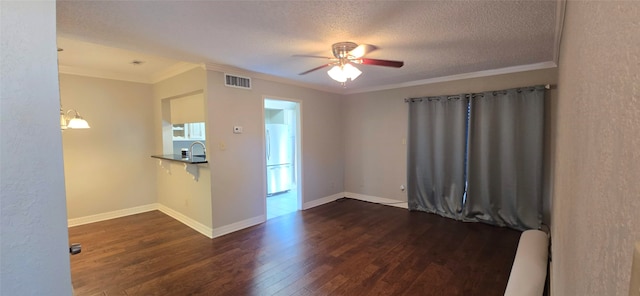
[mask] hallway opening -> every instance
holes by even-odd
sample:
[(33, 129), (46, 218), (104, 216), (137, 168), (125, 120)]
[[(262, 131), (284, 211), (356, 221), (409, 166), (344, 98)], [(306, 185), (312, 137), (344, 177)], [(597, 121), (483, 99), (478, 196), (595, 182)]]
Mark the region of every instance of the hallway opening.
[(300, 125), (299, 116), (300, 104), (293, 101), (269, 98), (265, 98), (264, 102), (265, 128), (266, 188), (266, 214), (268, 219), (288, 214), (300, 210), (299, 174), (300, 170), (299, 153), (300, 149), (299, 145)]

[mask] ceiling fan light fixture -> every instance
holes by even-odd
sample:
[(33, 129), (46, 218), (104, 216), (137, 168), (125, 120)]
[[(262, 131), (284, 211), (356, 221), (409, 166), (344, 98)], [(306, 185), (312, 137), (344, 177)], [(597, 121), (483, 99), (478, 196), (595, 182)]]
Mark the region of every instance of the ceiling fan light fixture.
[(349, 63), (339, 66), (337, 65), (333, 67), (327, 72), (330, 77), (336, 81), (343, 83), (348, 79), (352, 81), (356, 79), (362, 72), (358, 69)]
[(334, 80), (342, 83), (346, 82), (347, 78), (342, 68), (341, 67), (336, 65), (336, 66), (333, 67), (327, 72), (330, 77)]
[(339, 42), (332, 45), (332, 49), (334, 58), (321, 56), (309, 55), (295, 55), (293, 56), (305, 57), (322, 58), (330, 61), (325, 64), (300, 73), (298, 75), (305, 75), (312, 72), (329, 67), (332, 67), (327, 73), (335, 81), (342, 83), (343, 87), (348, 80), (353, 81), (363, 73), (353, 65), (360, 64), (399, 68), (404, 65), (404, 61), (384, 60), (378, 59), (364, 58), (365, 55), (377, 49), (376, 46), (368, 44), (357, 44), (353, 42)]
[(348, 78), (353, 81), (354, 80), (363, 73), (361, 71), (349, 63), (343, 66), (343, 71)]

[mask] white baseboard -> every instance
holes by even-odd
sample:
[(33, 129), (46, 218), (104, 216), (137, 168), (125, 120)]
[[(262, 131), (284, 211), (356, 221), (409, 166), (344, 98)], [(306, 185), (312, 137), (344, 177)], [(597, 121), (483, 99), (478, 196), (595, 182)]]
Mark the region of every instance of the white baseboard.
[(99, 214), (76, 218), (68, 219), (68, 227), (70, 227), (82, 225), (102, 221), (132, 215), (150, 211), (157, 210), (158, 208), (158, 204), (154, 203), (141, 206), (113, 211)]
[(332, 202), (338, 199), (345, 197), (345, 192), (341, 192), (330, 196), (323, 197), (309, 202), (304, 203), (302, 207), (302, 210), (306, 210), (315, 207), (328, 203)]
[(104, 213), (83, 217), (71, 219), (68, 219), (68, 227), (76, 226), (91, 223), (127, 216), (155, 210), (158, 210), (189, 227), (210, 238), (214, 238), (262, 223), (266, 221), (265, 215), (259, 216), (234, 223), (213, 229), (187, 216), (164, 205), (156, 203), (146, 205)]
[(267, 220), (265, 215), (261, 215), (255, 217), (244, 220), (216, 228), (213, 229), (211, 238), (215, 238), (237, 231), (259, 224), (263, 223)]
[(158, 210), (175, 219), (189, 227), (210, 238), (214, 238), (212, 228), (209, 227), (189, 217), (162, 204), (158, 204)]
[(344, 192), (344, 197), (375, 203), (402, 208), (407, 209), (408, 209), (408, 203), (406, 202), (400, 201), (393, 199), (386, 198), (366, 195), (348, 192)]
[[(246, 228), (262, 223), (266, 221), (265, 214), (213, 229), (168, 207), (158, 203), (154, 203), (146, 205), (125, 209), (104, 213), (72, 219), (68, 219), (68, 227), (76, 226), (91, 223), (152, 211), (158, 210), (186, 225), (204, 235), (210, 238), (218, 237)], [(331, 202), (344, 197), (407, 209), (408, 207), (407, 203), (392, 199), (365, 195), (348, 192), (341, 192), (333, 195), (324, 197), (308, 202), (304, 203), (302, 209), (305, 210)]]

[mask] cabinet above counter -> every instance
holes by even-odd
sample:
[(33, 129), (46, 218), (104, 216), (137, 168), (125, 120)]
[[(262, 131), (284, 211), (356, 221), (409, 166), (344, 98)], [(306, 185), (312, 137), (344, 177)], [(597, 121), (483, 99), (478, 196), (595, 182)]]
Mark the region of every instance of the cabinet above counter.
[(172, 127), (173, 136), (172, 139), (174, 141), (201, 141), (205, 140), (205, 122), (199, 122), (195, 123), (173, 124)]
[(189, 164), (201, 164), (208, 163), (206, 156), (202, 156), (196, 155), (192, 157), (183, 157), (182, 155), (176, 154), (167, 154), (163, 155), (153, 155), (150, 157), (164, 160), (175, 161), (177, 162)]

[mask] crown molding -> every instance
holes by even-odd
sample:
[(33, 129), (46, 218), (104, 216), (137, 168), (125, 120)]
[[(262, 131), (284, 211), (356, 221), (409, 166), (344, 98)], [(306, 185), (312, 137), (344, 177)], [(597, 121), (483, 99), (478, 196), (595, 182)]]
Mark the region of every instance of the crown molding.
[(566, 11), (566, 0), (557, 0), (556, 17), (555, 35), (554, 44), (554, 50), (553, 54), (555, 63), (559, 65), (559, 59), (562, 36)]
[(179, 62), (168, 68), (162, 71), (152, 74), (150, 79), (152, 83), (156, 83), (167, 79), (183, 73), (188, 71), (199, 67), (204, 69), (206, 67), (202, 64), (196, 64), (184, 62)]
[(59, 73), (99, 78), (116, 80), (149, 84), (154, 84), (161, 81), (196, 68), (200, 67), (204, 68), (204, 65), (184, 62), (179, 62), (166, 69), (150, 75), (143, 75), (110, 71), (62, 65), (59, 65), (58, 69)]
[(545, 69), (556, 68), (558, 63), (549, 61), (545, 62), (487, 70), (453, 75), (406, 82), (352, 90), (336, 90), (323, 86), (295, 81), (290, 79), (275, 76), (243, 69), (236, 67), (211, 63), (197, 64), (182, 62), (176, 64), (163, 71), (156, 73), (150, 77), (128, 73), (122, 73), (100, 70), (81, 68), (69, 66), (59, 65), (59, 73), (125, 81), (149, 84), (153, 84), (166, 79), (193, 69), (199, 67), (207, 70), (244, 76), (316, 90), (331, 93), (345, 95), (401, 88), (453, 81), (473, 78), (477, 78), (522, 72)]
[(59, 73), (66, 74), (84, 76), (98, 78), (117, 80), (149, 84), (153, 83), (150, 78), (143, 75), (139, 75), (128, 73), (123, 73), (101, 70), (92, 69), (75, 67), (71, 66), (59, 65), (58, 70)]
[(537, 70), (556, 68), (557, 64), (554, 62), (550, 61), (546, 62), (501, 68), (467, 73), (439, 77), (413, 81), (401, 83), (385, 85), (348, 91), (344, 93), (345, 95), (370, 92), (402, 88), (416, 86), (467, 79), (493, 76), (507, 74)]
[(323, 86), (307, 83), (296, 81), (290, 79), (279, 77), (273, 75), (256, 72), (232, 66), (216, 64), (214, 63), (204, 63), (206, 70), (214, 71), (248, 77), (280, 83), (316, 90), (324, 92), (339, 94), (344, 94), (340, 91), (337, 91), (333, 89)]

